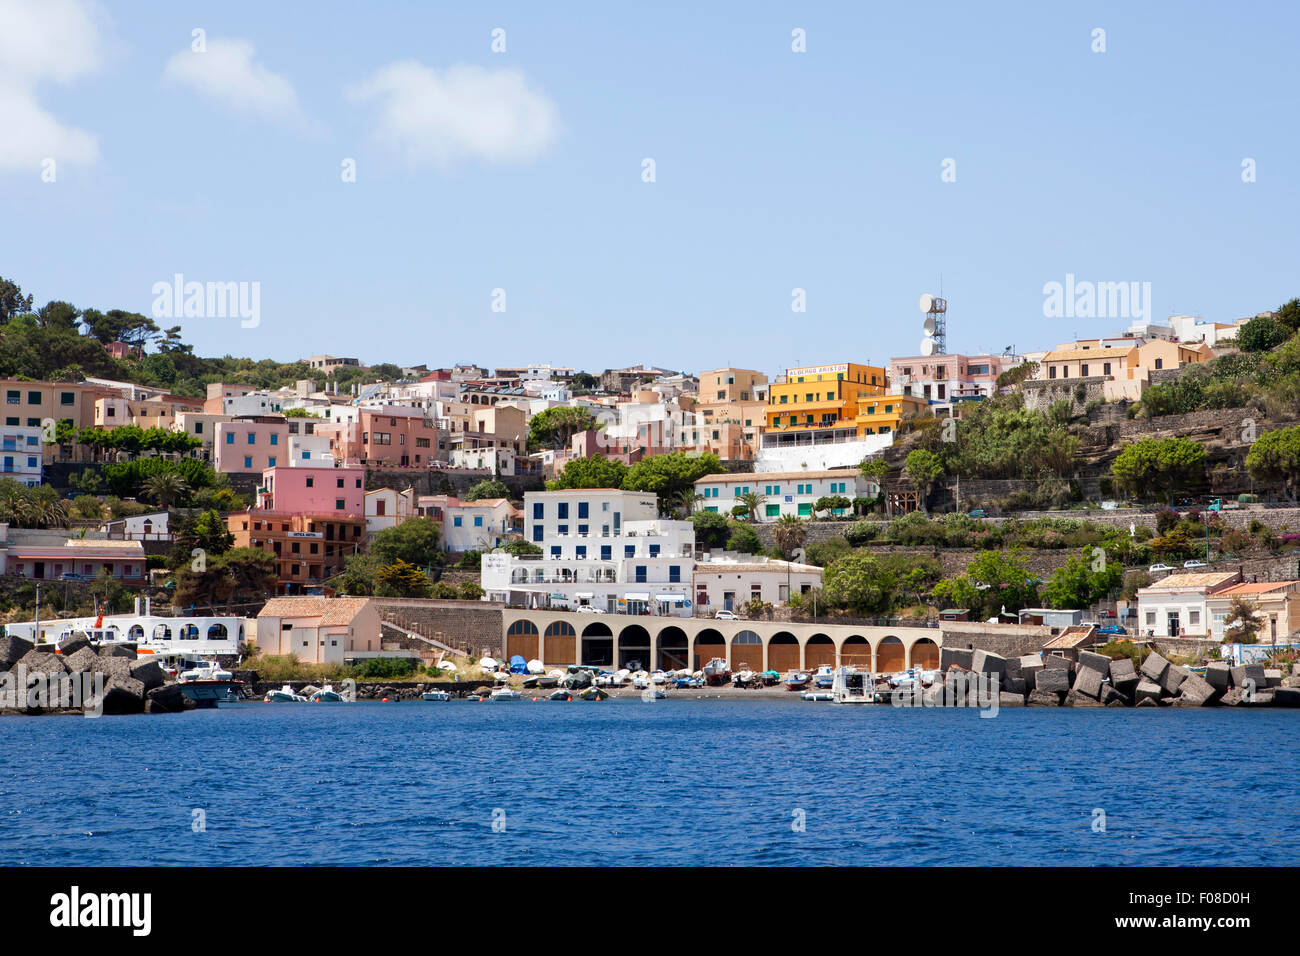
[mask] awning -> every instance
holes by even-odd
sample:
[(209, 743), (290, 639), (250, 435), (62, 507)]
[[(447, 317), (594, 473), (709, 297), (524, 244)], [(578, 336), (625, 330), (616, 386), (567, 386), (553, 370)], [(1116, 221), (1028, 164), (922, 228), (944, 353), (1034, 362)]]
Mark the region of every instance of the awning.
[(574, 597), (580, 599), (592, 599), (594, 596), (594, 594), (590, 592), (576, 592)]
[(649, 593), (628, 593), (624, 595), (626, 600), (648, 601), (650, 597)]
[(679, 594), (656, 594), (656, 600), (663, 602), (667, 602), (680, 603), (686, 600), (684, 596)]

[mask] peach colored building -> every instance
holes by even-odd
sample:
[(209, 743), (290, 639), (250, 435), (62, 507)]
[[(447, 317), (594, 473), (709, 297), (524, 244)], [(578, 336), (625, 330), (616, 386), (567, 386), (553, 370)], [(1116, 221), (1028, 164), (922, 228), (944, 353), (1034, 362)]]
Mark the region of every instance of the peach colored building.
[(217, 424), (213, 457), (216, 471), (235, 474), (261, 474), (267, 470), (289, 462), (289, 427), (284, 417), (260, 417), (238, 418)]
[(440, 431), (435, 420), (426, 417), (421, 410), (393, 406), (380, 409), (358, 409), (355, 422), (317, 422), (314, 434), (330, 438), (330, 448), (336, 459), (370, 465), (426, 467), (431, 460), (437, 460)]
[(353, 653), (381, 651), (381, 630), (380, 615), (374, 603), (366, 598), (281, 597), (269, 600), (257, 616), (257, 644), (262, 653), (268, 655), (295, 655), (301, 661), (314, 664), (341, 663)]
[(253, 509), (230, 514), (227, 519), (228, 529), (234, 538), (234, 547), (257, 547), (276, 556), (278, 589), (282, 593), (301, 593), (308, 588), (318, 588), (331, 576), (340, 572), (347, 557), (361, 550), (365, 540), (365, 520), (362, 514), (319, 516)]

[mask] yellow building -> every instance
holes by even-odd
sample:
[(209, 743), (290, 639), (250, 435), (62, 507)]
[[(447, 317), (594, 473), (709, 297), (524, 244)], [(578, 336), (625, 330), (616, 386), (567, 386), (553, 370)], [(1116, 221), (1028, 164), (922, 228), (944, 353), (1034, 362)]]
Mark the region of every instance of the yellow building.
[(850, 363), (841, 364), (787, 369), (785, 382), (770, 384), (766, 418), (768, 432), (848, 429), (856, 434), (859, 401), (863, 398), (886, 395), (887, 375), (884, 368)]
[(928, 411), (929, 403), (925, 398), (909, 395), (892, 394), (880, 396), (872, 396), (859, 399), (856, 419), (857, 433), (859, 438), (875, 434), (890, 434), (896, 432), (901, 421)]

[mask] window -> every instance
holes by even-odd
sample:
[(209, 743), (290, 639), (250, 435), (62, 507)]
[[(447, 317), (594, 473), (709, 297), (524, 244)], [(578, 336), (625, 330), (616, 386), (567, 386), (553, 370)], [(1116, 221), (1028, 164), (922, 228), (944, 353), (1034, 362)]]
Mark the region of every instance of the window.
[(577, 517), (580, 519), (585, 519), (589, 517), (589, 503), (584, 501), (578, 503), (578, 513)]
[(453, 527), (461, 527), (463, 523), (463, 519), (462, 516), (453, 516)]
[(635, 545), (625, 545), (625, 558), (631, 558), (635, 556)]
[(1053, 365), (1054, 366), (1049, 366), (1049, 378), (1053, 379), (1057, 378), (1057, 367)]
[(251, 445), (255, 444), (256, 436), (254, 432), (248, 432), (247, 435), (247, 444)]
[(476, 515), (474, 518), (474, 527), (483, 527), (483, 517), (480, 515)]
[(533, 529), (533, 542), (540, 542), (544, 540), (543, 525), (535, 525)]
[(1154, 363), (1154, 368), (1158, 370), (1163, 369), (1163, 359), (1157, 358)]
[(336, 487), (342, 489), (340, 488), (344, 488), (344, 478), (336, 478)]
[(654, 557), (658, 557), (660, 553), (660, 544), (649, 544), (649, 556), (653, 558)]
[(568, 524), (561, 524), (557, 526), (557, 534), (567, 536), (569, 532)]
[(612, 559), (612, 550), (610, 545), (602, 545), (600, 549), (600, 559), (607, 561)]
[(249, 456), (244, 456), (244, 469), (253, 469), (253, 459)]
[(639, 565), (635, 567), (634, 577), (635, 583), (645, 583), (647, 580), (647, 566)]
[(669, 567), (669, 583), (679, 583), (681, 579), (680, 576), (680, 566), (674, 565)]
[(228, 445), (233, 445), (235, 442), (235, 436), (233, 432), (228, 432), (225, 436), (227, 446)]
[(71, 392), (62, 392), (60, 395), (60, 404), (64, 406), (71, 406), (75, 404), (75, 393)]
[(780, 506), (778, 505), (769, 504), (765, 506), (765, 516), (772, 518), (779, 517), (780, 513)]
[(551, 558), (560, 558), (562, 555), (562, 551), (561, 546), (551, 546)]
[(1086, 364), (1081, 364), (1080, 369), (1080, 377), (1088, 377), (1089, 373), (1089, 366)]
[(311, 476), (307, 476), (305, 479), (305, 487), (310, 488), (314, 487), (314, 478)]
[(344, 510), (345, 506), (345, 499), (336, 499), (335, 506), (336, 510)]
[(1103, 374), (1108, 376), (1111, 375), (1111, 363), (1107, 362), (1103, 364)]
[(276, 466), (277, 460), (274, 456), (268, 458), (268, 467), (273, 468)]
[(41, 393), (38, 391), (28, 391), (27, 403), (33, 405), (38, 405), (42, 403)]
[(544, 518), (544, 504), (541, 502), (533, 502), (533, 518), (536, 520), (540, 520)]
[(587, 556), (587, 550), (586, 546), (575, 546), (575, 558), (580, 559), (585, 559)]
[(567, 502), (560, 502), (557, 506), (557, 517), (562, 520), (569, 518), (569, 507)]

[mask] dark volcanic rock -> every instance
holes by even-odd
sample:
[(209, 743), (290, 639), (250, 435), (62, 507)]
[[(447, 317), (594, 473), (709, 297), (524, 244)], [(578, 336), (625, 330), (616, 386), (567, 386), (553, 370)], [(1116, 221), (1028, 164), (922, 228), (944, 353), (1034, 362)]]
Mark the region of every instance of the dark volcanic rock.
[(1055, 693), (1066, 693), (1070, 688), (1068, 672), (1059, 668), (1045, 668), (1036, 675), (1035, 682), (1035, 689)]
[(20, 659), (15, 666), (21, 665), (25, 667), (28, 674), (45, 674), (56, 675), (66, 673), (66, 669), (61, 659), (56, 655), (36, 650), (31, 650)]
[(148, 659), (143, 661), (129, 662), (129, 675), (142, 683), (146, 692), (162, 686), (166, 680), (166, 675), (156, 660)]
[(145, 699), (145, 692), (143, 683), (130, 677), (113, 676), (108, 679), (104, 687), (103, 704), (103, 713), (112, 715), (133, 714), (139, 713), (143, 710)]
[(1153, 651), (1142, 663), (1140, 672), (1148, 681), (1159, 684), (1164, 674), (1170, 663), (1158, 653)]
[(66, 657), (84, 648), (90, 647), (91, 643), (88, 637), (83, 633), (78, 632), (69, 636), (59, 643), (58, 647), (61, 654)]
[(91, 647), (83, 647), (72, 654), (63, 656), (63, 662), (69, 673), (79, 673), (83, 671), (93, 671), (100, 658)]
[(101, 658), (113, 658), (136, 659), (137, 655), (136, 651), (120, 644), (104, 644), (99, 647), (98, 653)]
[(1060, 694), (1039, 689), (1035, 689), (1029, 693), (1026, 702), (1027, 706), (1060, 706), (1061, 700)]
[(146, 709), (148, 713), (177, 713), (185, 710), (186, 698), (178, 684), (172, 683), (156, 687), (148, 691), (146, 695), (147, 700)]
[(1110, 672), (1111, 659), (1105, 655), (1084, 650), (1079, 652), (1079, 664), (1081, 669), (1089, 669), (1094, 670), (1103, 677), (1108, 676)]
[(0, 670), (8, 670), (34, 648), (34, 644), (22, 638), (11, 636), (0, 636)]

